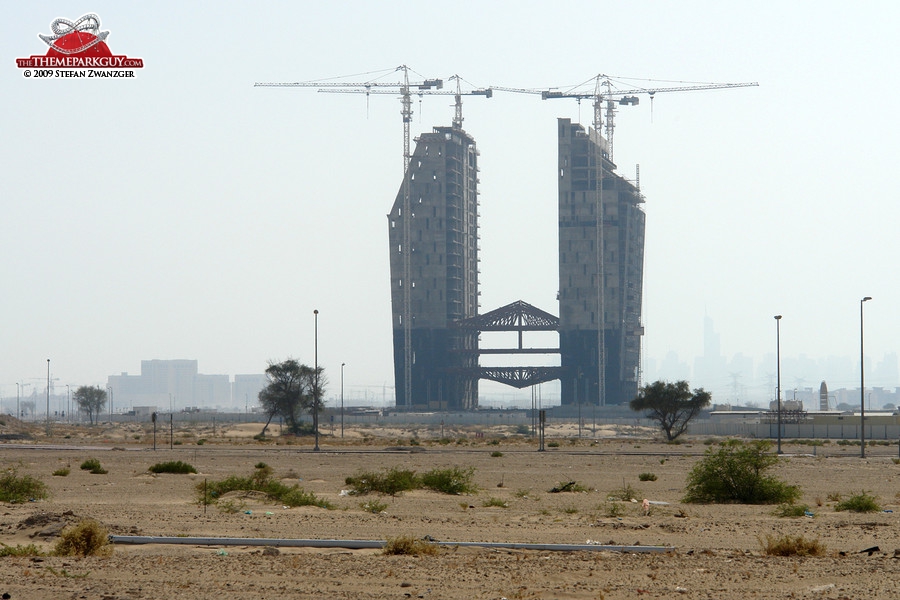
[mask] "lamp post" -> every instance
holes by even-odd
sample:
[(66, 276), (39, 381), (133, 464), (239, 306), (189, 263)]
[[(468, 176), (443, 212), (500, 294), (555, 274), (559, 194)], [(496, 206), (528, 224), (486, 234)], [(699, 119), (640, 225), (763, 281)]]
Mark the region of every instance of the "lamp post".
[(66, 421), (69, 422), (70, 420), (70, 387), (67, 383), (66, 387), (67, 393), (66, 399), (67, 397), (66, 406)]
[(860, 354), (861, 362), (860, 366), (861, 388), (861, 402), (860, 433), (861, 447), (861, 458), (865, 458), (865, 433), (864, 429), (865, 409), (865, 398), (864, 394), (865, 390), (864, 381), (864, 333), (863, 306), (865, 302), (871, 300), (871, 297), (866, 296), (860, 300)]
[(780, 320), (782, 319), (782, 315), (776, 315), (774, 317), (776, 321), (776, 338), (777, 384), (777, 453), (782, 454), (781, 440), (782, 418), (781, 392), (780, 377)]
[(20, 394), (20, 383), (16, 382), (17, 389), (16, 408), (16, 418), (17, 420), (21, 418), (20, 409), (19, 410)]
[(47, 362), (47, 384), (46, 407), (46, 426), (47, 436), (49, 437), (51, 433), (50, 416), (50, 360), (48, 357)]
[(344, 439), (344, 371), (345, 363), (342, 363), (341, 366), (341, 438)]
[(314, 451), (319, 451), (318, 405), (319, 383), (319, 375), (317, 353), (318, 310), (316, 308), (314, 311), (315, 318), (314, 333), (314, 359), (315, 379), (313, 395), (313, 422), (315, 438)]

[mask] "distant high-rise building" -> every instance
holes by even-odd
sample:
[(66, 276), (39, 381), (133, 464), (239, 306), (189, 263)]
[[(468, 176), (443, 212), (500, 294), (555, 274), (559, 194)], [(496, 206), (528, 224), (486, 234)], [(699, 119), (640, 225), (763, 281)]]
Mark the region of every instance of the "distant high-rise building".
[[(141, 360), (141, 375), (109, 375), (107, 385), (113, 393), (116, 409), (120, 410), (131, 406), (154, 407), (162, 410), (207, 409), (232, 406), (232, 385), (228, 375), (207, 375), (198, 373), (198, 361), (181, 359), (175, 360)], [(256, 402), (256, 398), (248, 398), (254, 388), (257, 394), (264, 384), (265, 375), (236, 376), (236, 384), (239, 377), (246, 379), (253, 378), (253, 382), (241, 389), (249, 395), (245, 398), (235, 399), (234, 404), (244, 406), (245, 402)]]
[(721, 393), (721, 397), (727, 397), (726, 389), (734, 382), (728, 381), (727, 360), (721, 353), (720, 335), (716, 332), (712, 318), (705, 314), (703, 333), (703, 355), (695, 358), (693, 384), (697, 387), (702, 387), (717, 394)]
[[(399, 408), (410, 410), (455, 410), (476, 408), (478, 396), (477, 377), (459, 374), (459, 370), (477, 367), (477, 332), (454, 327), (455, 321), (476, 316), (478, 308), (478, 273), (477, 212), (478, 154), (474, 139), (458, 127), (435, 127), (433, 131), (419, 136), (403, 183), (388, 216), (389, 228), (392, 317), (396, 403)], [(409, 214), (404, 214), (405, 194), (409, 194)], [(404, 245), (405, 231), (409, 244)]]
[(641, 319), (645, 215), (641, 207), (643, 199), (637, 186), (615, 173), (616, 165), (609, 160), (607, 142), (595, 130), (588, 131), (567, 119), (558, 119), (559, 265), (560, 346), (561, 364), (567, 374), (561, 380), (561, 404), (589, 403), (602, 405), (626, 403), (636, 396), (640, 379), (640, 342), (643, 331)]

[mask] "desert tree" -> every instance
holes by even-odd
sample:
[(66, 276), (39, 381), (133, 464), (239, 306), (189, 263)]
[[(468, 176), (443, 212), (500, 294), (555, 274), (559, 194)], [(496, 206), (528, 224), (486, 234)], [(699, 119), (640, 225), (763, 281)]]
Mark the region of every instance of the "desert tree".
[(630, 403), (630, 409), (639, 412), (645, 412), (645, 417), (658, 423), (669, 441), (674, 440), (686, 431), (690, 421), (698, 415), (702, 409), (706, 408), (711, 403), (711, 394), (701, 388), (691, 391), (688, 382), (683, 380), (674, 383), (662, 381), (656, 381), (641, 388), (638, 395)]
[(284, 419), (290, 433), (299, 434), (303, 431), (301, 418), (303, 413), (312, 411), (317, 400), (319, 411), (322, 407), (322, 392), (326, 383), (323, 374), (323, 367), (314, 368), (300, 363), (294, 359), (288, 359), (282, 362), (270, 362), (266, 370), (267, 385), (260, 392), (258, 396), (259, 402), (267, 417), (262, 433), (264, 435), (272, 419), (278, 415)]
[(91, 424), (94, 424), (94, 419), (95, 415), (99, 415), (106, 403), (107, 397), (107, 392), (102, 388), (98, 386), (80, 386), (74, 393), (73, 398), (80, 410), (87, 413)]

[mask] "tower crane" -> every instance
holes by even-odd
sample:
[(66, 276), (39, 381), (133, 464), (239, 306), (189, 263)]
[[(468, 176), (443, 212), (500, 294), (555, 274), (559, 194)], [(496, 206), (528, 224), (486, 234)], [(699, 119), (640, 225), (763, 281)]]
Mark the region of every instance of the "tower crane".
[[(409, 186), (410, 140), (410, 124), (412, 120), (412, 95), (455, 95), (455, 114), (452, 127), (460, 129), (463, 121), (461, 95), (479, 95), (490, 98), (493, 92), (489, 87), (462, 92), (461, 79), (457, 74), (451, 77), (457, 81), (456, 91), (443, 91), (443, 80), (435, 78), (409, 82), (409, 66), (401, 65), (392, 70), (378, 72), (380, 77), (362, 82), (334, 81), (339, 78), (317, 81), (269, 83), (255, 83), (253, 87), (295, 87), (316, 88), (318, 92), (364, 94), (368, 97), (373, 94), (400, 94), (403, 129), (403, 163), (404, 175), (402, 189), (403, 197), (402, 210), (403, 217), (402, 238), (403, 266), (402, 323), (404, 343), (403, 384), (405, 406), (412, 407), (412, 338), (411, 297), (411, 246), (410, 219), (411, 212)], [(391, 73), (402, 73), (400, 81), (392, 82), (379, 81), (379, 78)]]
[[(679, 82), (692, 84), (667, 87), (644, 87), (625, 82), (625, 78), (616, 78), (603, 74), (598, 74), (585, 82), (572, 87), (565, 92), (555, 88), (542, 90), (532, 89), (495, 87), (495, 90), (531, 94), (540, 94), (543, 100), (567, 98), (576, 99), (579, 103), (587, 98), (593, 100), (593, 126), (598, 135), (603, 129), (609, 148), (609, 160), (613, 160), (615, 117), (617, 106), (639, 105), (639, 94), (650, 95), (651, 102), (657, 93), (728, 89), (759, 86), (758, 82), (734, 83), (703, 83)], [(577, 91), (582, 87), (593, 81), (593, 91)], [(642, 80), (649, 82), (653, 80)]]
[[(443, 95), (447, 96), (452, 95), (455, 97), (455, 105), (454, 118), (452, 123), (453, 129), (462, 129), (463, 116), (462, 115), (462, 96), (483, 96), (490, 99), (493, 95), (493, 88), (489, 87), (485, 88), (478, 88), (463, 90), (462, 85), (463, 79), (458, 75), (454, 75), (447, 78), (456, 81), (456, 90), (454, 91), (440, 89), (418, 89), (409, 94), (419, 96), (417, 97)], [(352, 89), (321, 89), (320, 92), (329, 93), (353, 93), (370, 95), (373, 94), (392, 94), (396, 93), (389, 90), (379, 89), (366, 90)]]

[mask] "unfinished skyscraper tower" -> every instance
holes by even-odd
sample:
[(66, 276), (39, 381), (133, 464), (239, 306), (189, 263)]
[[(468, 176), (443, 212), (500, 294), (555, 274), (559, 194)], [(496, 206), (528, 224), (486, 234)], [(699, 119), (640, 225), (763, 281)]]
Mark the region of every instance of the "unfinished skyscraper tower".
[[(462, 130), (458, 120), (453, 127), (438, 127), (418, 138), (404, 180), (389, 215), (389, 232), (394, 364), (397, 407), (409, 410), (455, 410), (476, 408), (478, 395), (477, 379), (460, 373), (477, 367), (477, 332), (452, 326), (455, 321), (475, 317), (478, 309), (477, 178), (477, 151), (474, 139)], [(403, 238), (409, 239), (409, 247), (404, 247)]]
[(641, 207), (643, 198), (635, 185), (615, 173), (616, 165), (611, 161), (608, 142), (592, 129), (586, 132), (584, 127), (567, 119), (558, 119), (559, 285), (561, 380), (561, 404), (623, 404), (636, 396), (639, 383), (642, 291), (645, 215)]

